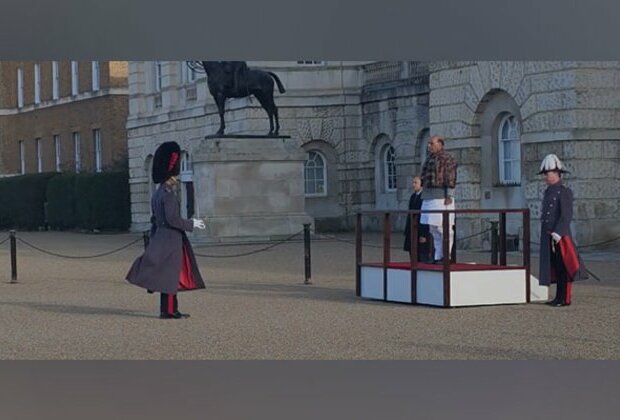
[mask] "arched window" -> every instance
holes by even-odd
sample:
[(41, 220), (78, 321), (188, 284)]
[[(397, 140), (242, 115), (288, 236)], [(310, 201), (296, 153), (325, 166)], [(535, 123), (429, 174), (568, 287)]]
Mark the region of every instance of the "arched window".
[(154, 84), (154, 89), (157, 93), (162, 91), (163, 83), (163, 62), (159, 61), (155, 61), (153, 64), (154, 68), (154, 76), (153, 80)]
[(320, 152), (316, 151), (309, 151), (304, 166), (305, 194), (307, 196), (327, 196), (327, 189), (326, 187), (327, 183), (326, 160)]
[(384, 147), (382, 156), (383, 170), (384, 187), (386, 192), (393, 192), (397, 190), (396, 181), (397, 178), (396, 175), (395, 152), (394, 147), (388, 144)]
[(190, 154), (186, 151), (182, 151), (181, 154), (180, 173), (181, 187), (181, 215), (186, 218), (190, 218), (194, 215), (195, 207), (195, 201), (193, 179), (193, 167)]
[(521, 149), (519, 128), (517, 119), (513, 115), (507, 114), (500, 122), (498, 131), (499, 173), (500, 183), (508, 185), (519, 184), (521, 177)]
[(182, 151), (181, 154), (181, 159), (180, 170), (181, 174), (185, 174), (192, 173), (193, 169), (192, 168), (192, 164), (189, 153), (186, 151)]
[(182, 78), (184, 83), (186, 84), (190, 84), (195, 82), (197, 78), (197, 74), (195, 70), (191, 67), (188, 65), (189, 61), (183, 61), (181, 62), (182, 72)]
[(157, 186), (158, 185), (153, 183), (152, 178), (152, 174), (153, 156), (154, 155), (150, 154), (145, 159), (143, 168), (145, 177), (148, 179), (148, 190), (151, 195), (156, 191)]

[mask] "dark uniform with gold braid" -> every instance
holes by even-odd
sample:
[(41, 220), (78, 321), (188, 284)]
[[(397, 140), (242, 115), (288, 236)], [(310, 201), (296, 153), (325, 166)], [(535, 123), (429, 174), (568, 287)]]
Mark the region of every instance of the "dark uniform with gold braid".
[[(548, 303), (553, 306), (567, 306), (571, 303), (572, 281), (586, 278), (584, 265), (579, 257), (573, 240), (570, 226), (573, 210), (573, 195), (571, 190), (560, 181), (548, 186), (544, 193), (541, 212), (540, 259), (539, 282), (543, 285), (549, 285), (557, 282), (557, 290), (555, 299)], [(560, 175), (567, 172), (562, 163), (556, 155), (550, 153), (542, 162), (539, 174), (555, 171)]]

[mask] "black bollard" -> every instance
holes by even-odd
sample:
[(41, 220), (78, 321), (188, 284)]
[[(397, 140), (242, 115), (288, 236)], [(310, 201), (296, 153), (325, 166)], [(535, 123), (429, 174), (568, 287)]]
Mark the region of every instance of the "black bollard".
[(150, 232), (147, 230), (143, 232), (143, 237), (144, 247), (145, 251), (147, 247), (148, 247), (150, 239)]
[(304, 284), (311, 284), (311, 253), (310, 230), (310, 224), (303, 224), (304, 228), (304, 246), (305, 268), (305, 279)]
[(17, 283), (17, 266), (16, 243), (16, 233), (13, 229), (10, 232), (10, 243), (11, 265), (11, 283)]

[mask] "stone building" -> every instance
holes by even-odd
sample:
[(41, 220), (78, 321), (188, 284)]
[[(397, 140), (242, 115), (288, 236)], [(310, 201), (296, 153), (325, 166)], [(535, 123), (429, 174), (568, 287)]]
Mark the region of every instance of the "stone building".
[(101, 61), (0, 61), (0, 175), (6, 176), (30, 173), (61, 171), (103, 171), (107, 169), (127, 168), (127, 132), (125, 127), (128, 113), (127, 62)]
[[(532, 240), (537, 241), (543, 183), (537, 173), (540, 162), (547, 153), (557, 153), (572, 172), (565, 180), (575, 193), (574, 227), (579, 244), (592, 243), (620, 237), (620, 62), (332, 62), (303, 61), (299, 62), (251, 62), (247, 64), (276, 72), (288, 91), (275, 97), (280, 111), (281, 134), (290, 135), (307, 154), (305, 169), (306, 212), (314, 217), (318, 229), (352, 229), (357, 210), (406, 208), (412, 175), (418, 174), (426, 153), (426, 143), (431, 133), (446, 137), (446, 148), (458, 158), (457, 208), (530, 208), (532, 212)], [(157, 145), (169, 139), (179, 142), (183, 149), (183, 211), (186, 216), (196, 211), (192, 194), (192, 154), (206, 134), (214, 134), (220, 121), (202, 74), (196, 74), (182, 62), (129, 62), (129, 116), (127, 121), (133, 229), (145, 229), (149, 218), (149, 197), (154, 187), (149, 180), (150, 160)], [(252, 134), (268, 132), (268, 118), (256, 100), (237, 99), (227, 102), (227, 133)], [(460, 217), (456, 232), (461, 238), (486, 229), (489, 216)], [(521, 234), (521, 221), (509, 216), (508, 234)], [(365, 219), (367, 228), (379, 227), (379, 220)], [(481, 237), (463, 244), (477, 246)]]
[(592, 244), (620, 237), (620, 62), (456, 62), (451, 63), (433, 63), (430, 67), (430, 87), (429, 118), (431, 131), (443, 134), (449, 139), (449, 147), (457, 156), (460, 163), (459, 174), (458, 203), (461, 208), (490, 207), (529, 207), (532, 212), (533, 241), (539, 237), (540, 202), (544, 185), (537, 173), (542, 158), (549, 153), (556, 153), (572, 173), (564, 178), (574, 193), (573, 229), (579, 244)]

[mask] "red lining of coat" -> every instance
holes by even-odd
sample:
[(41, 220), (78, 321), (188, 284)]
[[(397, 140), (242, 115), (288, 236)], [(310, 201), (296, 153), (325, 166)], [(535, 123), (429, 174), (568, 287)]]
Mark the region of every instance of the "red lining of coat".
[(179, 290), (189, 290), (196, 289), (197, 285), (193, 275), (192, 266), (186, 244), (183, 244), (183, 250), (182, 255), (181, 268), (179, 280)]
[[(568, 282), (572, 282), (578, 274), (580, 267), (576, 248), (570, 236), (564, 235), (556, 246), (559, 250), (561, 258), (563, 264), (566, 272)], [(557, 283), (557, 279), (558, 275), (553, 264), (551, 264), (550, 271), (550, 283)], [(566, 301), (570, 301), (570, 297), (568, 297)]]

